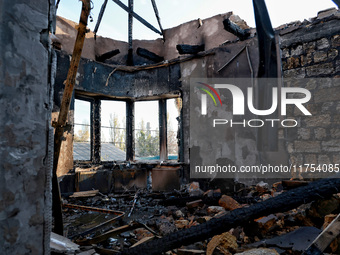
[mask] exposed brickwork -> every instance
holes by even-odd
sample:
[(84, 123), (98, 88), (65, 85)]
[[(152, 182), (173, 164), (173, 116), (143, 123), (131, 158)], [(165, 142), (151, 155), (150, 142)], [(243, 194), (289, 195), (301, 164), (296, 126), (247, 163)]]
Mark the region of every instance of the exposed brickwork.
[[(298, 120), (299, 125), (294, 131), (290, 130), (287, 134), (287, 150), (290, 155), (290, 159), (292, 163), (301, 164), (321, 164), (340, 163), (340, 131), (339, 127), (340, 121), (339, 113), (340, 89), (340, 82), (334, 82), (334, 78), (340, 77), (340, 58), (339, 54), (340, 46), (340, 32), (325, 37), (317, 38), (317, 36), (308, 42), (301, 42), (297, 41), (289, 46), (282, 48), (282, 53), (283, 73), (285, 78), (314, 78), (298, 84), (289, 83), (288, 86), (302, 86), (310, 91), (312, 95), (312, 99), (305, 106), (311, 112), (312, 116), (305, 116), (296, 108), (288, 108), (287, 114)], [(284, 35), (291, 41), (294, 36), (299, 38), (299, 34), (305, 31), (296, 31), (291, 34)], [(323, 27), (328, 23), (324, 22)], [(320, 23), (314, 26), (320, 26)]]

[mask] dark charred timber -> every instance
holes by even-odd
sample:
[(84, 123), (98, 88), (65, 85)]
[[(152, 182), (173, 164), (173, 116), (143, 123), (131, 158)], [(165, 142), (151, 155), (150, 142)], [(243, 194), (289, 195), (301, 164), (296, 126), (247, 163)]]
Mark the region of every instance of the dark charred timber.
[(167, 160), (168, 159), (167, 140), (167, 104), (166, 99), (160, 99), (159, 102), (159, 132), (160, 152), (160, 160), (163, 161)]
[(217, 206), (218, 204), (218, 202), (221, 196), (215, 197), (205, 197), (207, 198), (200, 196), (189, 196), (187, 197), (173, 198), (169, 198), (163, 201), (160, 201), (159, 204), (161, 204), (165, 206), (172, 206), (174, 205), (183, 207), (186, 206), (186, 203), (201, 199), (202, 200), (204, 204), (211, 206)]
[(153, 31), (161, 35), (163, 35), (162, 32), (161, 32), (153, 26), (140, 16), (123, 3), (119, 0), (111, 0), (114, 2), (123, 9), (130, 14), (144, 25)]
[(100, 154), (101, 150), (101, 134), (100, 130), (101, 126), (101, 117), (100, 119), (101, 113), (101, 100), (99, 99), (95, 99), (93, 103), (91, 105), (91, 113), (92, 111), (91, 118), (92, 118), (91, 125), (92, 138), (91, 141), (92, 144), (91, 149), (92, 147), (91, 154), (91, 160), (95, 163), (99, 164), (101, 160)]
[[(272, 88), (278, 86), (278, 83), (276, 79), (267, 79), (270, 78), (278, 78), (278, 66), (281, 66), (281, 60), (277, 56), (276, 42), (274, 30), (273, 30), (268, 12), (264, 0), (253, 0), (253, 4), (256, 24), (260, 62), (257, 77), (259, 78), (255, 96), (256, 99), (257, 109), (270, 109), (272, 102)], [(278, 127), (276, 124), (273, 128), (268, 126), (257, 129), (257, 147), (259, 151), (278, 151)], [(259, 116), (259, 119), (269, 118), (274, 119), (278, 119), (278, 112), (277, 110), (270, 115), (265, 116)]]
[(340, 0), (333, 0), (333, 1), (338, 7), (339, 9), (340, 7)]
[(152, 62), (158, 63), (164, 61), (164, 57), (162, 57), (146, 49), (138, 47), (136, 53), (137, 51), (137, 55), (138, 55), (149, 60), (154, 61)]
[(204, 44), (200, 45), (194, 45), (178, 44), (176, 47), (177, 51), (178, 49), (179, 54), (196, 54), (200, 52), (205, 50), (205, 46)]
[(96, 35), (100, 25), (103, 15), (105, 11), (108, 0), (104, 0), (104, 3), (102, 5), (97, 21), (94, 31), (94, 37), (96, 41)]
[(65, 81), (65, 86), (57, 122), (54, 122), (53, 125), (55, 127), (54, 142), (53, 174), (52, 181), (52, 212), (54, 219), (54, 232), (60, 235), (63, 235), (63, 224), (61, 202), (61, 197), (57, 173), (58, 164), (61, 148), (62, 142), (64, 139), (64, 134), (70, 105), (75, 84), (75, 81), (82, 52), (85, 39), (87, 22), (91, 9), (91, 0), (82, 1), (82, 9), (80, 17), (78, 31), (74, 46), (72, 57), (66, 80)]
[(96, 61), (100, 62), (104, 62), (106, 60), (111, 58), (120, 53), (120, 50), (119, 49), (115, 49), (115, 50), (110, 51), (103, 54), (99, 56), (96, 56)]
[(224, 20), (223, 21), (224, 29), (229, 32), (233, 34), (238, 37), (241, 41), (248, 39), (250, 35), (250, 29), (243, 29), (238, 26), (238, 25), (233, 22), (228, 18)]
[(134, 132), (135, 128), (134, 117), (134, 103), (132, 100), (128, 100), (126, 104), (126, 160), (129, 161), (133, 161), (134, 159)]
[(132, 14), (134, 5), (134, 1), (132, 0), (128, 0), (128, 6), (129, 10), (128, 15), (128, 44), (129, 46), (127, 60), (127, 64), (128, 66), (132, 66), (134, 65), (133, 62), (133, 18)]
[[(141, 254), (156, 255), (179, 247), (183, 245), (187, 245), (204, 240), (227, 231), (231, 228), (248, 224), (249, 221), (256, 219), (260, 217), (275, 213), (288, 211), (297, 207), (302, 204), (309, 203), (317, 199), (330, 197), (331, 195), (339, 192), (340, 186), (340, 178), (327, 178), (311, 183), (306, 186), (297, 188), (283, 193), (276, 197), (271, 198), (260, 203), (255, 204), (249, 207), (237, 209), (232, 211), (228, 214), (219, 218), (215, 218), (205, 223), (186, 229), (169, 234), (160, 239), (157, 239), (130, 249), (125, 250), (118, 254), (123, 255), (137, 255)], [(338, 174), (336, 177), (340, 177)]]
[(132, 49), (128, 49), (127, 60), (127, 66), (132, 66), (134, 65), (133, 58), (133, 49), (131, 48)]
[(163, 39), (165, 40), (164, 36), (164, 32), (160, 21), (160, 17), (159, 14), (155, 0), (151, 0), (155, 14), (157, 20), (161, 31), (163, 35)]

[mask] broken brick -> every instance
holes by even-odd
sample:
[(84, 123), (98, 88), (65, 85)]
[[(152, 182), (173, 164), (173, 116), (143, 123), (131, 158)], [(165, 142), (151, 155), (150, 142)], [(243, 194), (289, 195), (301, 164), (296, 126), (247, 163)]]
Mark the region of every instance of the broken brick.
[(147, 230), (143, 228), (137, 228), (139, 229), (135, 229), (133, 233), (136, 235), (136, 238), (138, 241), (146, 237), (150, 237), (155, 236)]
[(200, 189), (200, 186), (198, 182), (193, 182), (189, 185), (188, 189), (189, 195), (192, 196), (199, 196), (203, 195), (204, 192)]
[(275, 215), (271, 214), (271, 215), (264, 217), (258, 218), (260, 219), (255, 220), (258, 224), (259, 229), (263, 235), (267, 233), (273, 229), (276, 224), (277, 218)]
[(177, 210), (175, 213), (175, 215), (177, 218), (181, 218), (185, 216), (183, 212), (181, 210)]
[(181, 229), (187, 227), (189, 225), (189, 221), (187, 220), (176, 220), (175, 223), (175, 225), (177, 229)]
[(219, 201), (219, 205), (226, 209), (227, 210), (231, 211), (242, 207), (238, 202), (231, 197), (226, 195), (223, 195)]
[(188, 202), (186, 205), (188, 209), (194, 208), (201, 207), (205, 204), (203, 202), (200, 198), (200, 200), (196, 200), (191, 202)]
[(207, 208), (207, 212), (210, 216), (212, 214), (216, 214), (221, 212), (225, 212), (225, 208), (224, 208), (220, 206), (210, 206)]
[(223, 254), (232, 254), (231, 252), (235, 251), (238, 247), (236, 240), (236, 237), (229, 233), (230, 232), (226, 232), (220, 235), (214, 236), (208, 244), (207, 246), (207, 250), (206, 254), (208, 255), (212, 255), (216, 247), (217, 247), (221, 250)]

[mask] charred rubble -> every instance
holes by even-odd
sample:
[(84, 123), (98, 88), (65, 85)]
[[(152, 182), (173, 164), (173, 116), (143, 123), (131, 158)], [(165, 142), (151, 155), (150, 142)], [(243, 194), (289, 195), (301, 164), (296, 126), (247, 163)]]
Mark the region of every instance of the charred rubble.
[[(231, 12), (218, 15), (203, 20), (197, 19), (169, 29), (163, 29), (156, 3), (152, 0), (152, 6), (159, 28), (150, 24), (133, 9), (133, 0), (126, 5), (119, 0), (112, 1), (128, 13), (128, 42), (97, 36), (108, 0), (102, 4), (94, 33), (87, 28), (92, 6), (90, 0), (83, 0), (79, 24), (55, 15), (60, 1), (44, 1), (24, 2), (15, 0), (1, 3), (1, 45), (0, 64), (2, 88), (0, 103), (5, 108), (1, 111), (0, 224), (0, 254), (155, 254), (182, 255), (205, 254), (211, 255), (226, 254), (248, 255), (255, 254), (340, 254), (340, 180), (339, 176), (340, 148), (340, 93), (338, 81), (340, 74), (340, 12), (336, 8), (320, 11), (316, 17), (272, 28), (264, 0), (253, 1), (256, 23), (256, 28), (251, 28), (239, 17)], [(268, 109), (272, 105), (270, 94), (273, 88), (283, 87), (283, 83), (253, 83), (255, 78), (304, 78), (308, 83), (287, 82), (287, 88), (300, 87), (309, 91), (313, 96), (304, 106), (312, 114), (306, 118), (299, 109), (287, 106), (285, 116), (294, 117), (300, 122), (293, 128), (287, 129), (283, 126), (258, 128), (227, 126), (215, 146), (210, 146), (210, 135), (202, 136), (202, 144), (191, 144), (190, 102), (195, 101), (190, 90), (192, 76), (204, 79), (245, 78), (250, 84), (240, 84), (240, 92), (252, 87), (260, 109)], [(278, 165), (291, 167), (285, 174), (261, 175), (251, 174), (245, 177), (237, 174), (227, 179), (206, 172), (203, 178), (190, 171), (193, 163), (202, 164), (211, 159), (220, 165), (247, 166)], [(121, 104), (125, 111), (122, 127), (104, 126), (103, 110), (107, 101)], [(155, 115), (157, 126), (153, 131), (148, 123), (139, 127), (136, 121), (136, 113), (140, 104), (147, 102), (159, 110)], [(134, 18), (162, 37), (156, 40), (134, 40), (132, 32)], [(76, 123), (78, 100), (86, 106), (88, 123)], [(104, 142), (104, 128), (120, 130), (119, 141)], [(226, 95), (224, 108), (216, 108), (211, 115), (223, 110), (229, 116), (233, 116), (232, 95)], [(168, 103), (171, 99), (174, 105), (176, 130), (170, 130)], [(284, 123), (276, 109), (269, 117)], [(146, 144), (147, 154), (140, 153), (140, 144)], [(159, 133), (151, 145), (152, 132)], [(197, 155), (197, 161), (191, 160), (191, 155)], [(322, 175), (324, 169), (330, 170), (327, 175)], [(254, 116), (247, 112), (245, 118)], [(256, 121), (264, 121), (262, 115)]]
[[(112, 194), (104, 195), (97, 190), (85, 192), (78, 192), (63, 198), (63, 215), (66, 236), (75, 243), (79, 245), (76, 254), (86, 251), (101, 254), (160, 254), (164, 252), (172, 254), (252, 254), (249, 250), (256, 251), (260, 254), (302, 254), (325, 228), (335, 219), (340, 210), (340, 196), (337, 192), (340, 182), (336, 179), (328, 179), (307, 183), (299, 181), (276, 182), (271, 186), (262, 181), (256, 185), (250, 186), (239, 185), (239, 189), (232, 193), (223, 194), (220, 189), (202, 191), (198, 182), (194, 182), (185, 186), (182, 190), (176, 190), (172, 192), (152, 192), (144, 190), (131, 189), (119, 194)], [(325, 252), (338, 254), (338, 240), (335, 235), (331, 243)]]

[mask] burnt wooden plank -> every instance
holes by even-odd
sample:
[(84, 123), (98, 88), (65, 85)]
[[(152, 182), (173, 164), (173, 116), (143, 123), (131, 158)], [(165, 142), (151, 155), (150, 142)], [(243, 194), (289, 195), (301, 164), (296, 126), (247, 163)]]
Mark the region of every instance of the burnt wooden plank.
[(128, 0), (128, 5), (130, 12), (129, 10), (128, 17), (128, 44), (129, 46), (127, 60), (127, 66), (132, 66), (134, 65), (133, 58), (133, 15), (132, 15), (134, 4), (133, 0)]
[(229, 32), (235, 35), (236, 36), (242, 41), (248, 38), (249, 38), (250, 34), (250, 29), (244, 29), (240, 28), (237, 24), (233, 22), (228, 18), (224, 20), (223, 21), (224, 29)]
[(103, 54), (99, 56), (96, 56), (96, 61), (100, 62), (104, 62), (106, 60), (111, 58), (120, 53), (120, 50), (119, 49), (115, 49), (115, 50), (110, 51)]
[(157, 21), (159, 25), (161, 31), (163, 35), (163, 40), (164, 38), (164, 34), (160, 19), (160, 18), (157, 6), (155, 0), (151, 0), (155, 14)]
[(128, 100), (126, 103), (126, 160), (129, 161), (133, 161), (134, 159), (134, 147), (135, 149), (134, 142), (134, 131), (135, 127), (134, 118), (134, 103), (132, 100)]
[(156, 63), (164, 61), (164, 57), (162, 57), (146, 49), (138, 47), (136, 52), (138, 53), (136, 54), (142, 57), (152, 61)]
[(77, 73), (82, 51), (85, 39), (87, 23), (91, 8), (90, 0), (82, 1), (82, 9), (80, 17), (78, 31), (69, 68), (65, 82), (65, 87), (61, 103), (59, 116), (57, 122), (53, 123), (54, 128), (55, 126), (54, 147), (53, 169), (52, 186), (52, 200), (53, 216), (55, 221), (54, 228), (54, 232), (58, 234), (63, 235), (63, 224), (61, 204), (61, 200), (60, 189), (57, 176), (57, 171), (62, 142), (64, 137), (64, 130), (66, 123), (70, 106), (71, 101)]
[(144, 25), (153, 31), (161, 35), (162, 35), (162, 33), (148, 22), (136, 13), (132, 11), (123, 3), (119, 0), (113, 0), (116, 4), (126, 11), (126, 12), (131, 13), (131, 15), (139, 21)]
[(96, 40), (96, 35), (100, 25), (104, 12), (105, 11), (108, 0), (104, 0), (104, 3), (102, 5), (98, 18), (94, 31), (95, 37), (94, 37)]
[(166, 99), (160, 99), (159, 102), (159, 126), (160, 130), (159, 131), (160, 151), (160, 160), (163, 161), (167, 160), (168, 159), (167, 140), (167, 104)]
[(179, 54), (196, 54), (200, 52), (205, 50), (205, 46), (204, 44), (200, 45), (192, 45), (182, 44), (178, 44), (176, 47), (177, 51), (178, 49)]
[(283, 193), (276, 197), (271, 198), (259, 203), (246, 207), (236, 209), (223, 216), (190, 228), (177, 231), (169, 234), (160, 239), (156, 239), (133, 248), (126, 249), (119, 253), (121, 255), (133, 255), (146, 254), (153, 255), (160, 254), (169, 250), (200, 241), (205, 240), (211, 237), (222, 233), (231, 228), (239, 226), (243, 226), (249, 223), (249, 221), (253, 220), (265, 215), (290, 210), (299, 206), (299, 205), (308, 203), (321, 198), (319, 197), (327, 198), (338, 192), (340, 185), (339, 175), (337, 175), (332, 178), (324, 179), (311, 183), (306, 186), (297, 188)]

